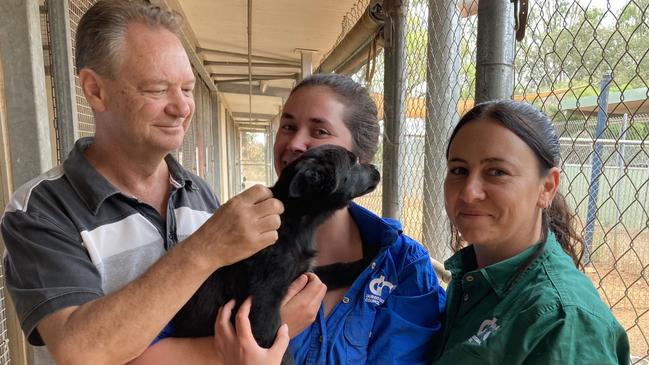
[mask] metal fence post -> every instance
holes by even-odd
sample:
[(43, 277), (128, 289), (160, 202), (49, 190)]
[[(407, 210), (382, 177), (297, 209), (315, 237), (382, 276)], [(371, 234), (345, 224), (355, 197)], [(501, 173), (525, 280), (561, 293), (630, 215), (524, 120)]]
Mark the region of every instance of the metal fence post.
[(602, 136), (606, 125), (608, 112), (608, 104), (609, 88), (612, 78), (610, 74), (604, 74), (601, 81), (600, 88), (601, 91), (598, 100), (597, 126), (596, 127), (594, 151), (592, 157), (591, 182), (589, 186), (589, 193), (587, 215), (585, 233), (585, 242), (586, 246), (584, 251), (583, 262), (587, 265), (590, 261), (590, 256), (594, 231), (594, 226), (597, 213), (597, 208), (599, 189), (599, 179), (602, 174), (602, 161), (601, 157), (602, 151), (602, 143), (598, 141)]
[(401, 175), (400, 170), (400, 154), (401, 124), (404, 119), (405, 79), (405, 67), (404, 62), (406, 57), (405, 42), (405, 30), (406, 22), (405, 15), (407, 7), (406, 0), (386, 0), (384, 5), (386, 14), (386, 24), (384, 29), (385, 43), (384, 117), (383, 166), (383, 191), (382, 216), (396, 218), (400, 218), (400, 187), (399, 180)]
[(68, 1), (47, 1), (48, 18), (50, 26), (50, 35), (52, 58), (51, 62), (55, 96), (56, 119), (55, 123), (59, 142), (59, 161), (66, 159), (69, 153), (73, 149), (75, 141), (79, 136), (75, 83), (74, 78), (72, 45), (70, 29), (69, 10)]
[(460, 64), (459, 48), (461, 36), (458, 25), (458, 13), (454, 3), (428, 0), (429, 10), (427, 36), (427, 82), (424, 157), (423, 221), (422, 225), (423, 243), (430, 249), (432, 257), (442, 261), (449, 253), (450, 233), (443, 200), (443, 182), (446, 168), (445, 149), (447, 138), (452, 127), (458, 120), (458, 104), (460, 97), (460, 84), (458, 79)]
[(476, 67), (476, 104), (491, 100), (512, 98), (513, 90), (514, 39), (514, 26), (513, 7), (510, 0), (490, 0), (488, 1), (480, 1), (478, 5), (478, 18)]

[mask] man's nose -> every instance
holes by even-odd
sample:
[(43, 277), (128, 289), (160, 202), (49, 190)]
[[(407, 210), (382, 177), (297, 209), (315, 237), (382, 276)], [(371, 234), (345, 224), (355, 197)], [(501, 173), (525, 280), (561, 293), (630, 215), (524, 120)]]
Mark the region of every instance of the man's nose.
[(186, 118), (190, 115), (194, 101), (192, 96), (188, 96), (184, 94), (182, 90), (177, 90), (169, 93), (169, 101), (165, 108), (165, 110), (168, 114), (178, 118)]

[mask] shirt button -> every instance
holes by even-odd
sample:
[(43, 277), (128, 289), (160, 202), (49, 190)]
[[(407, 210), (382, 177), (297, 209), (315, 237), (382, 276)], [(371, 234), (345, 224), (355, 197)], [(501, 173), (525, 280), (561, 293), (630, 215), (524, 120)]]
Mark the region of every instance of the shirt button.
[(345, 297), (342, 298), (342, 302), (345, 304), (347, 304), (351, 301), (350, 300), (349, 298), (345, 296)]
[(463, 299), (465, 302), (469, 300), (469, 295), (467, 294), (466, 293), (463, 297)]
[(474, 279), (475, 278), (471, 275), (467, 275), (466, 277), (466, 281), (468, 282), (472, 282)]
[(323, 337), (321, 336), (319, 336), (319, 342), (322, 343), (323, 341)]
[(374, 270), (376, 266), (376, 263), (374, 262), (372, 262), (371, 267), (372, 270)]

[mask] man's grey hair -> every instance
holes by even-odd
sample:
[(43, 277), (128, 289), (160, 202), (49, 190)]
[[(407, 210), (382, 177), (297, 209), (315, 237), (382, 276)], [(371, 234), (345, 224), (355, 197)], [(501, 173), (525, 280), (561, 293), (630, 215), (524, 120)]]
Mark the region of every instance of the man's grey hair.
[(113, 79), (116, 75), (119, 56), (118, 54), (125, 39), (128, 25), (132, 23), (139, 23), (153, 28), (158, 27), (168, 30), (180, 38), (181, 33), (180, 26), (183, 19), (176, 13), (162, 9), (143, 0), (100, 0), (89, 9), (82, 17), (77, 26), (75, 52), (75, 64), (77, 73), (84, 68), (89, 68), (101, 75)]

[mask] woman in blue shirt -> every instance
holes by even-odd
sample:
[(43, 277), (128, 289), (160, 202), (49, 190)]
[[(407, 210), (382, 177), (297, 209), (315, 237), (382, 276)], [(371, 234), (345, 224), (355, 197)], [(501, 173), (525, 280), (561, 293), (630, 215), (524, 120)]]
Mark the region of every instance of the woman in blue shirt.
[[(444, 308), (445, 293), (439, 285), (427, 251), (418, 243), (403, 233), (399, 221), (380, 217), (353, 202), (350, 207), (339, 210), (316, 231), (317, 256), (315, 260), (316, 271), (328, 287), (314, 322), (304, 329), (290, 317), (296, 315), (285, 308), (281, 317), (288, 322), (292, 338), (289, 348), (298, 364), (425, 364), (430, 363), (435, 340), (441, 328), (439, 317)], [(345, 147), (356, 154), (361, 162), (371, 162), (378, 147), (379, 128), (376, 105), (365, 88), (347, 77), (334, 74), (318, 74), (306, 78), (293, 89), (283, 108), (274, 148), (275, 168), (278, 173), (288, 164), (310, 148), (325, 144), (335, 144)], [(217, 350), (237, 356), (226, 358), (235, 363), (243, 359), (236, 357), (242, 354), (262, 356), (249, 362), (261, 361), (270, 365), (273, 352), (258, 348), (247, 336), (245, 316), (241, 316), (239, 337), (227, 321), (217, 322)], [(344, 270), (349, 278), (347, 283), (336, 283), (328, 280), (328, 273)], [(230, 307), (225, 307), (220, 318), (229, 318)]]

